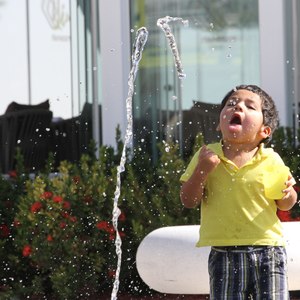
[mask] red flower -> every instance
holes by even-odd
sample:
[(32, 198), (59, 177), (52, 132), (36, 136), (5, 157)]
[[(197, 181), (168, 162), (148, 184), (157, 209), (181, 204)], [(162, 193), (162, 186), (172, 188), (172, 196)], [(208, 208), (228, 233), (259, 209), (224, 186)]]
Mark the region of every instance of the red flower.
[(115, 233), (115, 230), (113, 226), (111, 224), (108, 229), (106, 231), (111, 234)]
[(290, 211), (285, 211), (277, 210), (277, 215), (279, 219), (283, 222), (289, 221), (290, 219)]
[(59, 226), (62, 230), (63, 229), (67, 226), (67, 223), (65, 222), (60, 222)]
[(101, 221), (97, 223), (96, 226), (99, 230), (103, 230), (110, 234), (114, 233), (114, 229), (112, 225), (108, 224), (110, 223), (106, 221)]
[(126, 216), (125, 216), (124, 212), (121, 212), (121, 213), (118, 219), (120, 220), (118, 221), (125, 221), (126, 220)]
[(17, 176), (17, 174), (16, 170), (12, 170), (8, 172), (8, 175), (12, 178), (16, 178)]
[(27, 257), (31, 255), (32, 251), (31, 246), (29, 245), (25, 245), (23, 248), (23, 249), (22, 253), (24, 257)]
[(96, 226), (99, 230), (103, 230), (107, 231), (110, 226), (110, 224), (106, 221), (101, 221), (97, 223)]
[(40, 211), (42, 208), (42, 203), (37, 201), (38, 202), (35, 202), (32, 204), (30, 209), (32, 213), (36, 213)]
[(300, 187), (298, 186), (293, 186), (296, 192), (299, 193), (300, 191)]
[(9, 227), (5, 224), (1, 224), (0, 227), (0, 236), (1, 238), (5, 238), (9, 236), (10, 232)]
[(291, 215), (291, 211), (282, 211), (278, 209), (277, 211), (277, 215), (280, 220), (280, 221), (284, 222), (293, 221), (300, 221), (300, 217), (292, 217)]
[(72, 207), (71, 206), (70, 202), (66, 201), (64, 201), (63, 204), (63, 208), (67, 210), (68, 210)]
[(60, 196), (55, 196), (54, 195), (53, 200), (55, 203), (59, 203), (63, 202), (63, 198)]
[(49, 234), (47, 237), (47, 241), (50, 242), (54, 241), (53, 240), (53, 236)]
[(61, 216), (66, 219), (68, 219), (70, 215), (66, 212), (61, 212)]
[(74, 216), (70, 216), (70, 218), (69, 218), (71, 222), (75, 223), (76, 221), (77, 223), (77, 218)]
[[(114, 240), (116, 238), (116, 234), (115, 231), (113, 232), (111, 232), (108, 238), (110, 241)], [(124, 238), (126, 235), (123, 231), (119, 231), (119, 234), (120, 238)]]
[(40, 198), (45, 200), (46, 199), (51, 199), (53, 195), (53, 193), (49, 191), (45, 191), (40, 197)]

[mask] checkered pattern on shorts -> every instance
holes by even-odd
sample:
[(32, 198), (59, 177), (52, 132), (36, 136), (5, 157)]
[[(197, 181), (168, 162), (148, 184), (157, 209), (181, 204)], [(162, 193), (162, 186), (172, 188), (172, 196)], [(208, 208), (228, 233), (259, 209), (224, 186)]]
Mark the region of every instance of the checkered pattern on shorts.
[(285, 247), (265, 246), (238, 246), (236, 247), (212, 247), (209, 257), (210, 294), (210, 299), (215, 300), (234, 300), (245, 299), (268, 300), (285, 300), (289, 298), (287, 279), (287, 262)]

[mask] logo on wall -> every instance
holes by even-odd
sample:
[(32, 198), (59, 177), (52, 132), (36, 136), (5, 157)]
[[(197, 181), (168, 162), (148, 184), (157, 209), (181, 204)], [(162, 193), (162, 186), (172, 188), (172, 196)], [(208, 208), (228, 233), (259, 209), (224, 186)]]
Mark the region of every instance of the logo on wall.
[(42, 10), (50, 27), (54, 30), (62, 30), (68, 22), (70, 18), (69, 14), (66, 11), (65, 5), (59, 0), (43, 0), (42, 3)]

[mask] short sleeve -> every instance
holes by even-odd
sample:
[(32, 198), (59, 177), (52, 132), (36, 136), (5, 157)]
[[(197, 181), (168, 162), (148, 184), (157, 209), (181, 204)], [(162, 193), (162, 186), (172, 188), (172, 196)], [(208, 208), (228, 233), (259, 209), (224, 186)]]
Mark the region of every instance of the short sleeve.
[(180, 180), (182, 182), (186, 182), (190, 178), (194, 171), (198, 163), (198, 157), (201, 149), (199, 149), (194, 155), (187, 167), (184, 173), (181, 175)]

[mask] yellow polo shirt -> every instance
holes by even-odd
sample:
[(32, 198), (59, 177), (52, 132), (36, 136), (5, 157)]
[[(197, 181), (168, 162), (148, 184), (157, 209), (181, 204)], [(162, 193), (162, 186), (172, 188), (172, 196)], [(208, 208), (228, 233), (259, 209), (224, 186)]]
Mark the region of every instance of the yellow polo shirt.
[[(285, 165), (279, 155), (270, 148), (265, 148), (262, 143), (259, 149), (255, 156), (243, 166), (239, 168), (231, 161), (224, 156), (221, 143), (215, 144), (209, 144), (207, 147), (218, 155), (221, 161), (214, 171), (208, 175), (205, 188), (206, 197), (201, 201), (201, 215), (200, 238), (196, 246), (230, 246), (253, 245), (264, 245), (283, 246), (285, 243), (283, 236), (282, 227), (281, 223), (276, 214), (277, 208), (275, 199), (268, 199), (265, 195), (264, 190), (263, 175), (267, 167), (278, 164)], [(192, 174), (198, 162), (199, 150), (194, 156), (180, 180), (184, 182), (188, 180)]]

